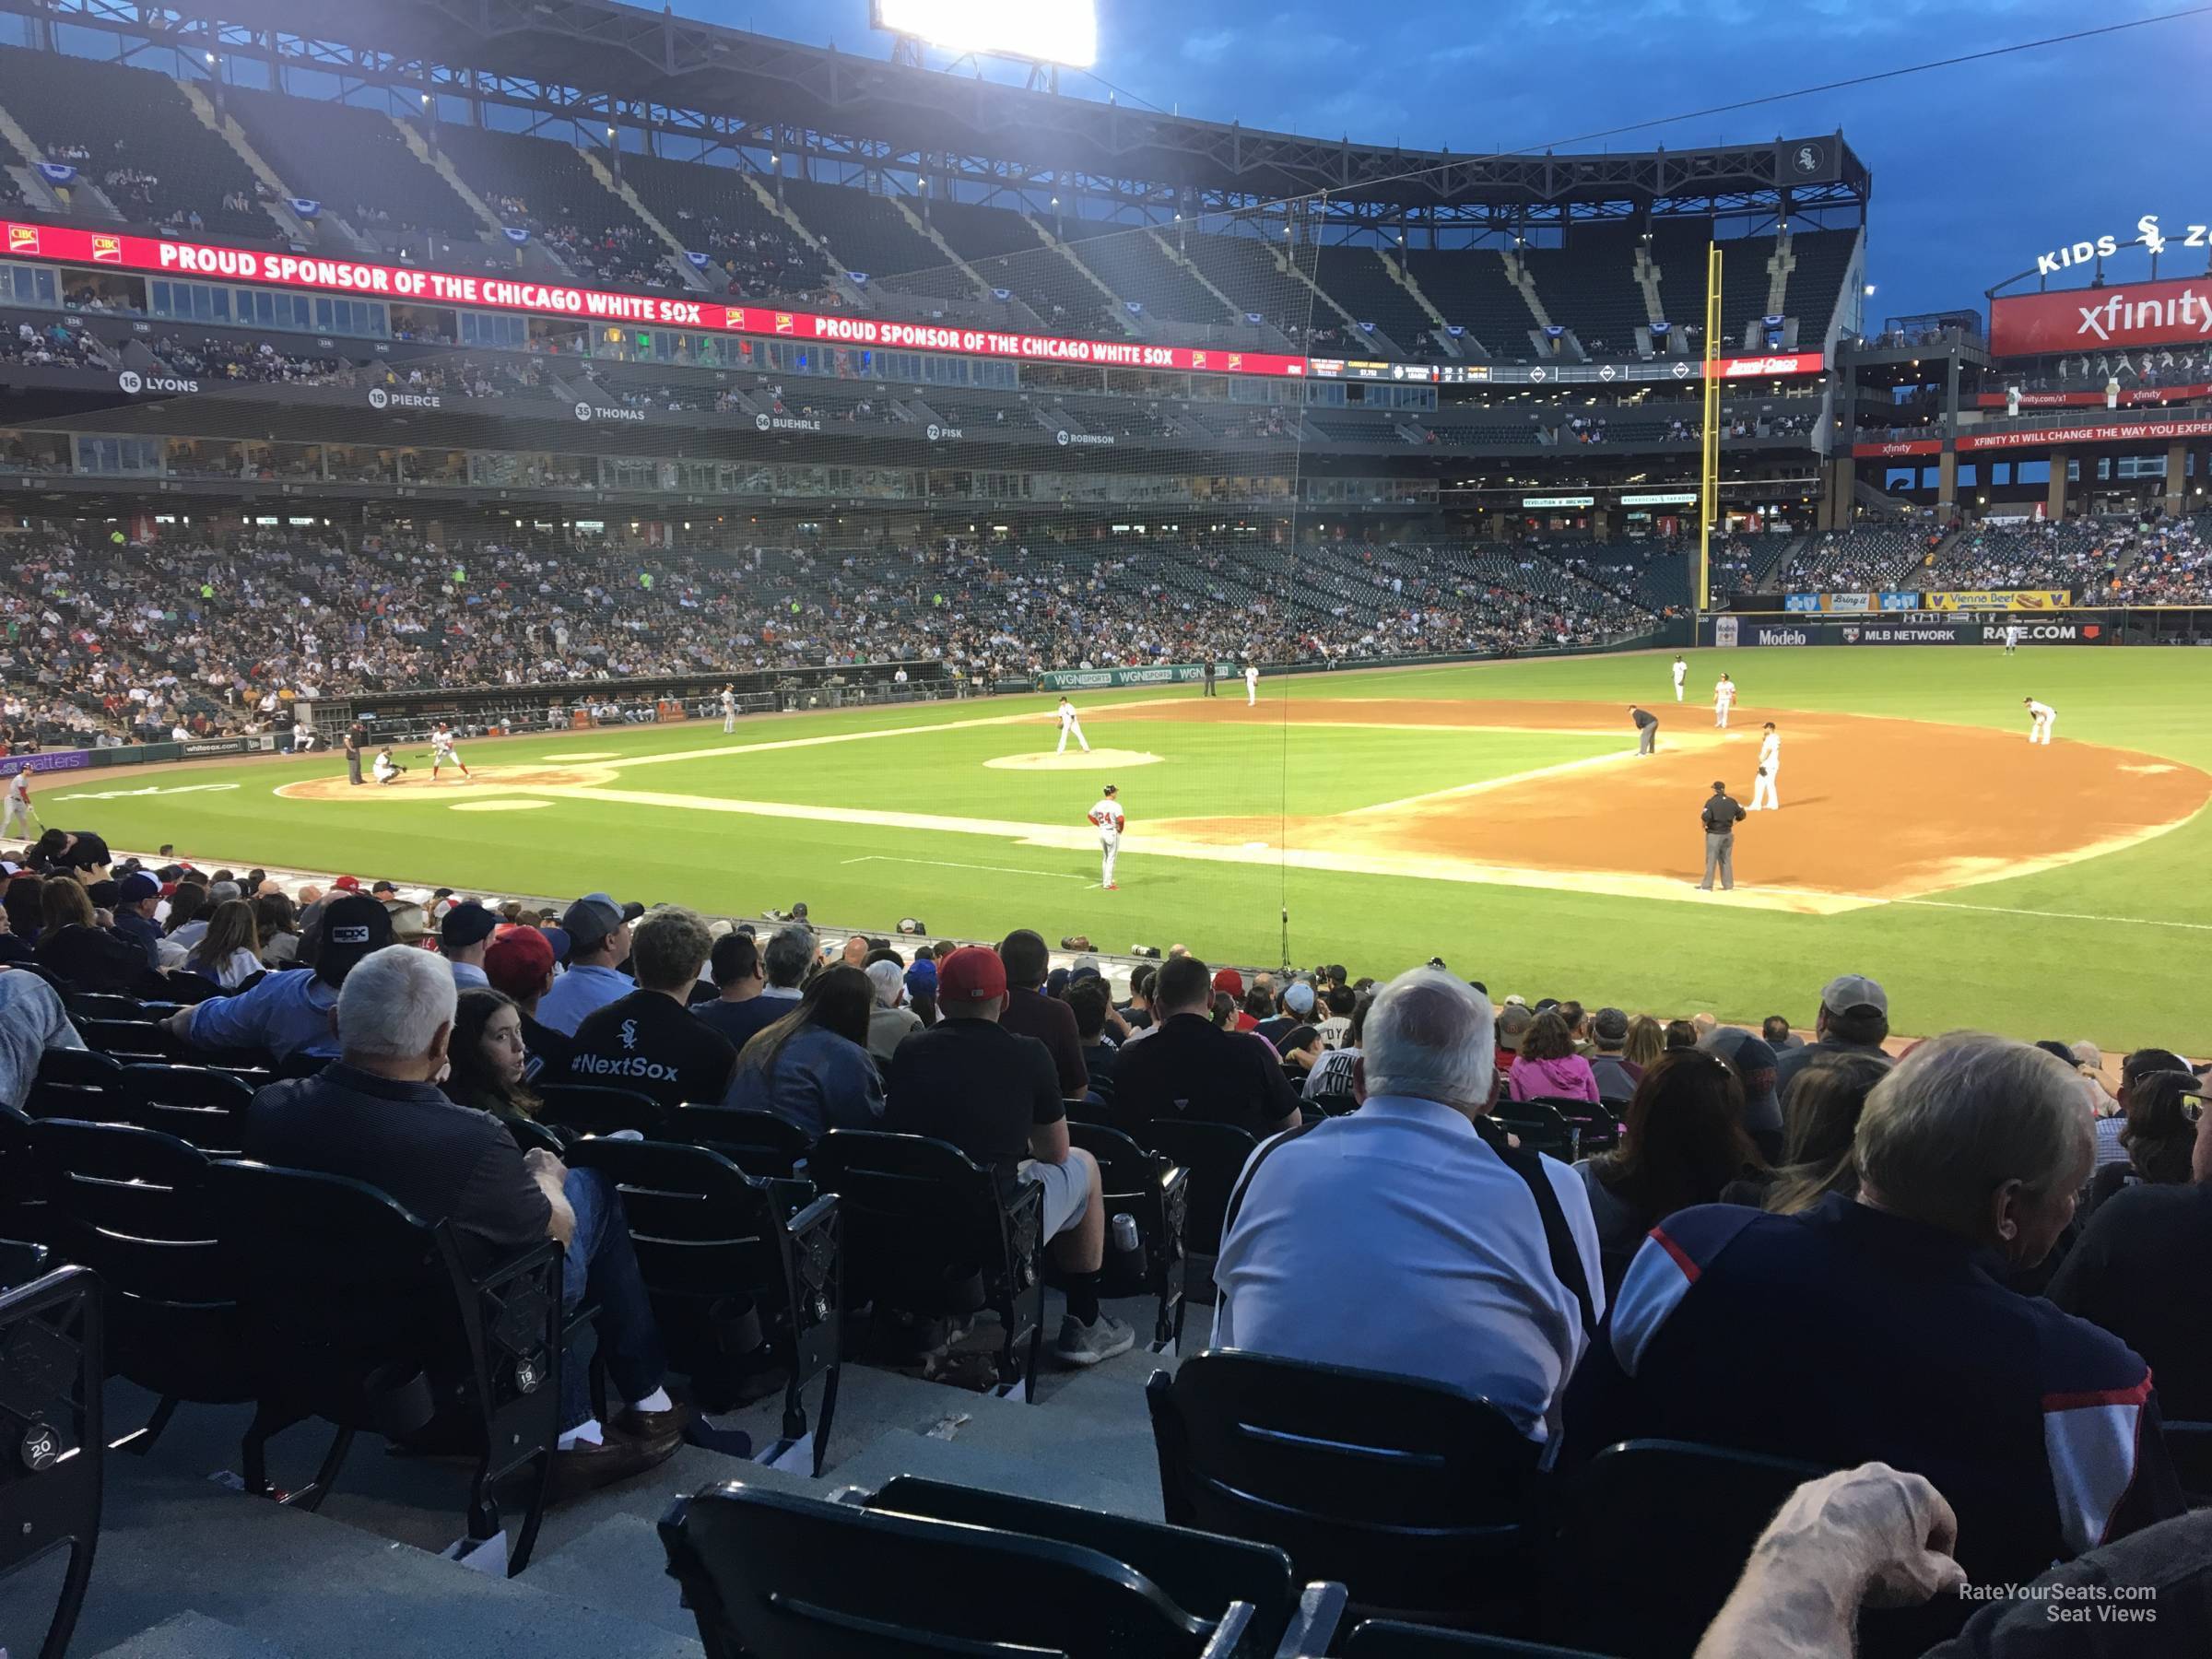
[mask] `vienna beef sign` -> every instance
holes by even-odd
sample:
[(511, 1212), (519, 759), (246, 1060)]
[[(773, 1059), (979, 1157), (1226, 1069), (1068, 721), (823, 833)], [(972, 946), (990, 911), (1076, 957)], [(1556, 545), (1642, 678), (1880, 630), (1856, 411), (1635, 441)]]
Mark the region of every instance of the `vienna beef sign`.
[(861, 315), (833, 315), (666, 296), (627, 294), (524, 278), (444, 272), (287, 252), (276, 253), (13, 221), (0, 221), (6, 255), (109, 267), (159, 276), (254, 284), (413, 302), (788, 338), (827, 345), (1202, 372), (1302, 377), (1307, 360), (1293, 355), (1066, 338), (1009, 331), (899, 322)]

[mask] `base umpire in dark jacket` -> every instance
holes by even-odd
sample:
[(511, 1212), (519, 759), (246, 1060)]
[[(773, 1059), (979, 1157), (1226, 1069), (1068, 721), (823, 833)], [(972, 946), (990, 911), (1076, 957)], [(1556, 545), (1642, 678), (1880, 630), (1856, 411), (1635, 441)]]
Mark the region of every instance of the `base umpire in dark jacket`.
[(1716, 869), (1724, 890), (1733, 889), (1733, 842), (1735, 825), (1747, 818), (1746, 810), (1727, 794), (1724, 782), (1714, 781), (1712, 794), (1703, 805), (1700, 816), (1705, 833), (1705, 855), (1704, 875), (1700, 886), (1702, 890), (1712, 890)]

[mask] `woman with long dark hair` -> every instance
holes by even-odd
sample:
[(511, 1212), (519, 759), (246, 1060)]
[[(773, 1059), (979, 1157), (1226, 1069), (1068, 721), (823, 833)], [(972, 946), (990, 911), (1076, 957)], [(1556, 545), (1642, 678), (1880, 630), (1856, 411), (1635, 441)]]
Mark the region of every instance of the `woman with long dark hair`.
[(1609, 1298), (1648, 1232), (1668, 1216), (1690, 1206), (1716, 1202), (1728, 1183), (1760, 1172), (1767, 1167), (1743, 1127), (1744, 1093), (1735, 1071), (1712, 1053), (1693, 1050), (1669, 1052), (1647, 1072), (1625, 1108), (1620, 1143), (1613, 1151), (1577, 1164), (1590, 1193)]
[(210, 914), (207, 930), (187, 959), (186, 968), (217, 984), (221, 990), (235, 990), (245, 981), (264, 971), (258, 933), (251, 904), (241, 898), (218, 904)]
[(180, 882), (171, 894), (168, 912), (163, 924), (164, 935), (172, 936), (179, 929), (198, 917), (206, 906), (208, 888), (196, 882)]
[(40, 883), (41, 922), (34, 958), (38, 964), (86, 992), (131, 994), (147, 971), (144, 948), (99, 926), (95, 912), (85, 888), (74, 879), (59, 877)]
[(2125, 1163), (2110, 1163), (2096, 1171), (2081, 1211), (2084, 1220), (2105, 1200), (2126, 1186), (2137, 1184), (2183, 1184), (2192, 1180), (2192, 1159), (2201, 1106), (2202, 1081), (2190, 1072), (2159, 1071), (2140, 1076), (2124, 1092), (2125, 1124), (2119, 1137), (2129, 1157)]
[(477, 986), (460, 992), (448, 1049), (450, 1068), (441, 1088), (453, 1101), (503, 1117), (535, 1118), (540, 1102), (525, 1083), (530, 1058), (522, 1032), (520, 1007), (501, 991)]
[(1783, 1159), (1761, 1196), (1730, 1194), (1732, 1201), (1759, 1203), (1772, 1214), (1797, 1214), (1810, 1209), (1830, 1191), (1855, 1196), (1859, 1176), (1853, 1148), (1857, 1124), (1868, 1095), (1891, 1066), (1871, 1054), (1843, 1053), (1826, 1056), (1806, 1065), (1792, 1078), (1783, 1102), (1785, 1135)]
[(883, 1110), (882, 1076), (866, 1051), (870, 1014), (876, 1000), (875, 986), (859, 969), (841, 965), (822, 970), (806, 986), (797, 1007), (755, 1034), (741, 1050), (725, 1103), (735, 1107), (775, 1112), (816, 1137), (833, 1128), (876, 1129)]

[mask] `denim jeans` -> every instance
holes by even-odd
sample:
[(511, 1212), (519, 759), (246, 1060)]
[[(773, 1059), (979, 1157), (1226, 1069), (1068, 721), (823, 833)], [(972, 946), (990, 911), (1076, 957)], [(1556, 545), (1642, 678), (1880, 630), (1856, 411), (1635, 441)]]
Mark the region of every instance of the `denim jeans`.
[[(644, 1399), (662, 1385), (666, 1369), (663, 1348), (625, 1218), (610, 1184), (599, 1171), (568, 1170), (563, 1189), (576, 1218), (574, 1234), (562, 1263), (563, 1312), (571, 1312), (588, 1297), (598, 1303), (597, 1341), (614, 1394), (624, 1403)], [(564, 1431), (592, 1418), (587, 1367), (572, 1349), (563, 1355), (561, 1426)]]

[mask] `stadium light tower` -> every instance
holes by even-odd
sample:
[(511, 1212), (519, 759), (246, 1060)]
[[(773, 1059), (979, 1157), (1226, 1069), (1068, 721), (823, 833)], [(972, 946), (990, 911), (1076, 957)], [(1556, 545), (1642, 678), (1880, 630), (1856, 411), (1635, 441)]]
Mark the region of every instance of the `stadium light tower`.
[(986, 55), (1026, 66), (1030, 88), (1057, 92), (1060, 67), (1089, 68), (1097, 59), (1096, 0), (870, 0), (871, 25), (892, 35), (892, 62), (924, 67), (927, 48), (954, 53), (947, 69)]

